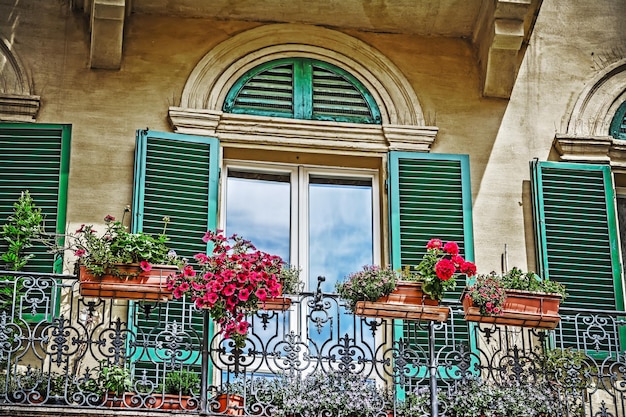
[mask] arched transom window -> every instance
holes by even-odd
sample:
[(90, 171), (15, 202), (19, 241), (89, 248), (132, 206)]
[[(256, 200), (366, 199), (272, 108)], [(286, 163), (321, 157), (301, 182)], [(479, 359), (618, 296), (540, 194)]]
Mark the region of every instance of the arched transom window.
[(223, 112), (302, 119), (377, 124), (381, 123), (380, 112), (372, 96), (356, 78), (338, 67), (322, 61), (304, 58), (287, 58), (264, 63), (247, 72), (229, 91), (223, 107)]

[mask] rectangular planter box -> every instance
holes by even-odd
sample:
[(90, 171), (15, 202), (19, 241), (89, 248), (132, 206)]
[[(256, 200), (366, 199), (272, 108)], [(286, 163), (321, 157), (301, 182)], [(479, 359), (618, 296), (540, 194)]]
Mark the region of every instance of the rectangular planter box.
[(560, 315), (558, 314), (560, 303), (562, 298), (560, 294), (554, 294), (524, 291), (518, 290), (506, 290), (506, 298), (503, 308), (503, 314), (486, 316), (481, 315), (478, 307), (474, 305), (471, 299), (465, 296), (465, 290), (461, 296), (466, 320), (475, 322), (486, 323), (493, 323), (503, 325), (549, 329), (554, 329), (560, 321)]
[(124, 267), (130, 275), (126, 277), (107, 274), (96, 276), (89, 271), (85, 266), (81, 265), (79, 272), (79, 284), (81, 296), (90, 297), (137, 300), (166, 301), (173, 299), (172, 292), (167, 289), (167, 279), (170, 274), (176, 273), (178, 267), (167, 265), (154, 265), (150, 271), (142, 271), (137, 264), (134, 269), (134, 266), (130, 265)]

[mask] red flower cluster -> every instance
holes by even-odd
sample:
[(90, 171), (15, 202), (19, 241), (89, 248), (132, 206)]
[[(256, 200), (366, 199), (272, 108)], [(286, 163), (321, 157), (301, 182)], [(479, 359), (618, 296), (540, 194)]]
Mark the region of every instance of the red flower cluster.
[(443, 294), (447, 291), (452, 290), (456, 287), (455, 274), (460, 273), (472, 276), (476, 274), (476, 267), (474, 263), (465, 260), (459, 253), (459, 248), (457, 243), (451, 241), (444, 244), (440, 239), (431, 239), (426, 246), (427, 251), (419, 265), (414, 269), (417, 271), (418, 281), (424, 282), (421, 289), (433, 299), (441, 301)]
[(458, 272), (472, 276), (476, 274), (476, 267), (474, 263), (467, 261), (461, 256), (459, 254), (459, 248), (456, 242), (448, 242), (444, 245), (442, 241), (438, 239), (431, 239), (427, 245), (427, 250), (436, 254), (441, 254), (443, 251), (443, 257), (436, 262), (435, 267), (435, 273), (439, 279), (446, 281), (453, 277), (454, 274)]
[(236, 235), (227, 238), (219, 232), (208, 231), (203, 238), (203, 242), (212, 242), (213, 250), (210, 256), (203, 253), (196, 254), (194, 258), (200, 268), (199, 272), (190, 265), (186, 265), (180, 272), (168, 278), (168, 287), (176, 298), (180, 298), (187, 294), (198, 309), (210, 309), (212, 318), (220, 325), (220, 331), (224, 337), (233, 339), (239, 348), (245, 344), (249, 324), (245, 319), (245, 315), (258, 311), (258, 302), (266, 300), (270, 297), (281, 296), (282, 286), (278, 277), (284, 262), (280, 257), (257, 250), (252, 243)]

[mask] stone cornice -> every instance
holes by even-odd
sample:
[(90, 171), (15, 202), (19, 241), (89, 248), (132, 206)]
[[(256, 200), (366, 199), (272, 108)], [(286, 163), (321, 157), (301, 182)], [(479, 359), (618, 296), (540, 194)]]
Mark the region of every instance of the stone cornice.
[(40, 97), (32, 95), (24, 95), (6, 94), (0, 93), (0, 121), (25, 122), (32, 122), (36, 121), (36, 116), (40, 107)]
[(607, 163), (611, 166), (613, 171), (617, 173), (626, 173), (626, 141), (616, 139), (610, 136), (578, 136), (563, 134), (557, 134), (554, 139), (553, 146), (559, 156), (561, 161), (568, 162)]
[(169, 118), (175, 132), (180, 133), (218, 137), (223, 146), (272, 149), (277, 147), (297, 150), (313, 149), (326, 152), (345, 152), (365, 154), (382, 154), (391, 150), (428, 152), (435, 139), (438, 129), (430, 126), (386, 125), (343, 123), (324, 121), (315, 121), (224, 113), (219, 111), (200, 109), (187, 109), (179, 107), (169, 107)]

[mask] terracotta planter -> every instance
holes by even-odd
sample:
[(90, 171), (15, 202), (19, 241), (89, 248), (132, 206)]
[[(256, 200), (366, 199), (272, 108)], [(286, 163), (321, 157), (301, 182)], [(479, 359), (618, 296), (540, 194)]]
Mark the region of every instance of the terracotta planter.
[(465, 296), (466, 292), (465, 290), (461, 296), (466, 320), (468, 321), (525, 327), (549, 329), (554, 329), (560, 321), (559, 309), (562, 298), (560, 294), (533, 292), (518, 290), (506, 290), (506, 297), (503, 307), (503, 314), (484, 316), (480, 314), (479, 307), (475, 306), (471, 298)]
[(244, 397), (236, 394), (220, 394), (214, 399), (219, 404), (211, 403), (211, 412), (216, 414), (233, 415), (244, 415)]
[(80, 295), (86, 297), (112, 298), (119, 299), (163, 301), (167, 301), (173, 298), (171, 291), (167, 289), (167, 279), (170, 274), (174, 274), (178, 270), (176, 266), (164, 265), (153, 265), (151, 271), (143, 271), (138, 264), (119, 264), (118, 269), (118, 275), (106, 274), (97, 277), (81, 264), (79, 274)]
[(291, 298), (287, 297), (276, 297), (272, 298), (268, 298), (265, 302), (258, 301), (258, 308), (263, 310), (270, 311), (285, 311), (289, 309), (292, 302)]
[(449, 313), (449, 308), (440, 306), (438, 301), (432, 299), (421, 290), (422, 284), (418, 282), (406, 281), (400, 281), (393, 292), (387, 296), (382, 297), (375, 302), (365, 301), (360, 301), (356, 303), (355, 314), (361, 316), (423, 321), (434, 321), (443, 322), (447, 321)]
[(141, 403), (133, 404), (133, 398), (136, 394), (132, 392), (127, 392), (120, 396), (116, 396), (114, 392), (109, 392), (103, 406), (115, 408), (129, 408), (138, 407)]
[(386, 296), (381, 297), (376, 301), (379, 302), (401, 304), (438, 306), (439, 302), (431, 298), (422, 291), (422, 282), (404, 281), (399, 281), (396, 286), (393, 292)]
[(162, 394), (164, 395), (154, 394), (154, 403), (147, 404), (148, 407), (163, 410), (193, 410), (197, 409), (197, 402), (193, 400), (191, 396), (180, 396), (177, 394)]

